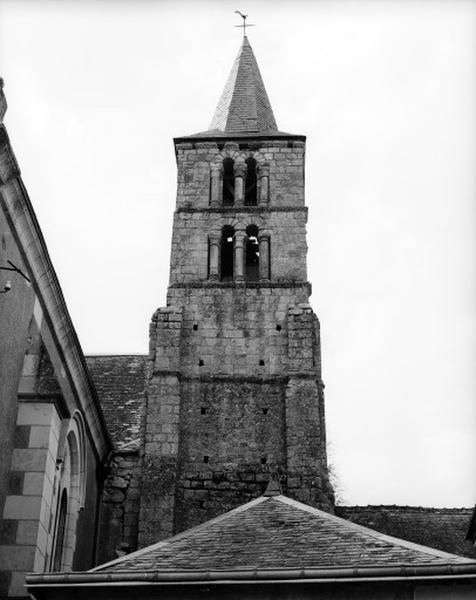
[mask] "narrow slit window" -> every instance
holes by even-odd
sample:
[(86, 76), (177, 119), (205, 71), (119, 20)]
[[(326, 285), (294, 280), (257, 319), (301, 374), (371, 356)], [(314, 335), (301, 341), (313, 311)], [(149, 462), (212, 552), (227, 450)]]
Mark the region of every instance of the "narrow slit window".
[(235, 233), (233, 227), (229, 226), (225, 226), (222, 231), (221, 250), (221, 281), (233, 281), (234, 275), (234, 237)]
[(258, 232), (258, 227), (254, 225), (249, 225), (246, 229), (247, 238), (246, 239), (246, 281), (258, 281), (259, 277), (259, 255)]
[(244, 204), (247, 206), (257, 206), (257, 167), (256, 160), (251, 157), (246, 160), (246, 168), (245, 191), (245, 197)]
[(223, 162), (223, 206), (233, 206), (234, 202), (234, 163), (233, 159), (229, 158), (225, 158)]
[(65, 488), (62, 493), (57, 521), (56, 540), (53, 563), (53, 571), (61, 571), (63, 555), (63, 551), (66, 527), (67, 509), (67, 493)]

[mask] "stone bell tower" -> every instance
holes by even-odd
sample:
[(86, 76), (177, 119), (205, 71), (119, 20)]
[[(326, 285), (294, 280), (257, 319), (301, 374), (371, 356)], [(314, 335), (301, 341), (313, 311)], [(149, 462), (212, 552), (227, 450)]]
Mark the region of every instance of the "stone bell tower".
[(333, 494), (328, 478), (326, 452), (323, 389), (321, 378), (319, 323), (308, 302), (311, 290), (306, 271), (306, 232), (307, 210), (304, 201), (304, 168), (305, 136), (279, 132), (251, 45), (245, 36), (208, 131), (174, 139), (178, 170), (178, 187), (173, 229), (170, 276), (166, 307), (157, 309), (150, 326), (150, 369), (148, 382), (139, 542), (142, 547), (224, 512), (261, 494), (272, 473), (279, 476), (284, 493), (301, 501), (332, 510)]

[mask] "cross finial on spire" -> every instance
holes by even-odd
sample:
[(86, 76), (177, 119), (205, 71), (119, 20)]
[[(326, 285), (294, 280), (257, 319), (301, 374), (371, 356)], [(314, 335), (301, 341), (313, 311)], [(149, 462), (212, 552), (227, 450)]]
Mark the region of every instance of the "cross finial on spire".
[(241, 11), (236, 10), (235, 13), (240, 15), (242, 17), (243, 21), (244, 22), (240, 25), (236, 25), (235, 27), (238, 27), (243, 28), (243, 36), (246, 37), (246, 27), (255, 26), (254, 24), (248, 24), (247, 25), (246, 20), (248, 16), (249, 15), (245, 15), (240, 12)]

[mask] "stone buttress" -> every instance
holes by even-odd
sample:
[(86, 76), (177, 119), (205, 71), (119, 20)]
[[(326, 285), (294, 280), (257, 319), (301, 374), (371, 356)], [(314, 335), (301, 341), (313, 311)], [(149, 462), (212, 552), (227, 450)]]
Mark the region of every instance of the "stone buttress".
[(307, 210), (304, 203), (304, 173), (305, 137), (279, 132), (250, 44), (245, 38), (208, 131), (174, 140), (178, 170), (178, 192), (173, 228), (170, 276), (166, 308), (158, 308), (151, 321), (144, 455), (139, 532), (139, 545), (145, 546), (220, 514), (261, 494), (271, 475), (279, 476), (284, 493), (300, 501), (331, 511), (334, 502), (327, 471), (323, 389), (321, 377), (319, 322), (308, 303), (311, 290), (306, 271), (306, 232)]

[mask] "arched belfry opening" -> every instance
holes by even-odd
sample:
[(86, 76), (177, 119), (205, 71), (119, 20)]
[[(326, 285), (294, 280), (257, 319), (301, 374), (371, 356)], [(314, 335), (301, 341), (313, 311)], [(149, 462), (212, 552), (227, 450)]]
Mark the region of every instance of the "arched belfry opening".
[(234, 249), (235, 231), (232, 226), (227, 225), (223, 227), (222, 231), (221, 248), (220, 275), (221, 281), (233, 281), (234, 275)]
[(258, 227), (255, 225), (249, 225), (246, 229), (246, 245), (245, 268), (245, 277), (246, 281), (258, 281), (259, 277), (259, 258)]
[(223, 206), (233, 206), (234, 202), (234, 160), (230, 158), (225, 158), (223, 162), (223, 195), (222, 200)]
[(249, 157), (246, 161), (246, 168), (245, 191), (245, 195), (244, 204), (248, 206), (257, 206), (257, 164), (255, 158)]

